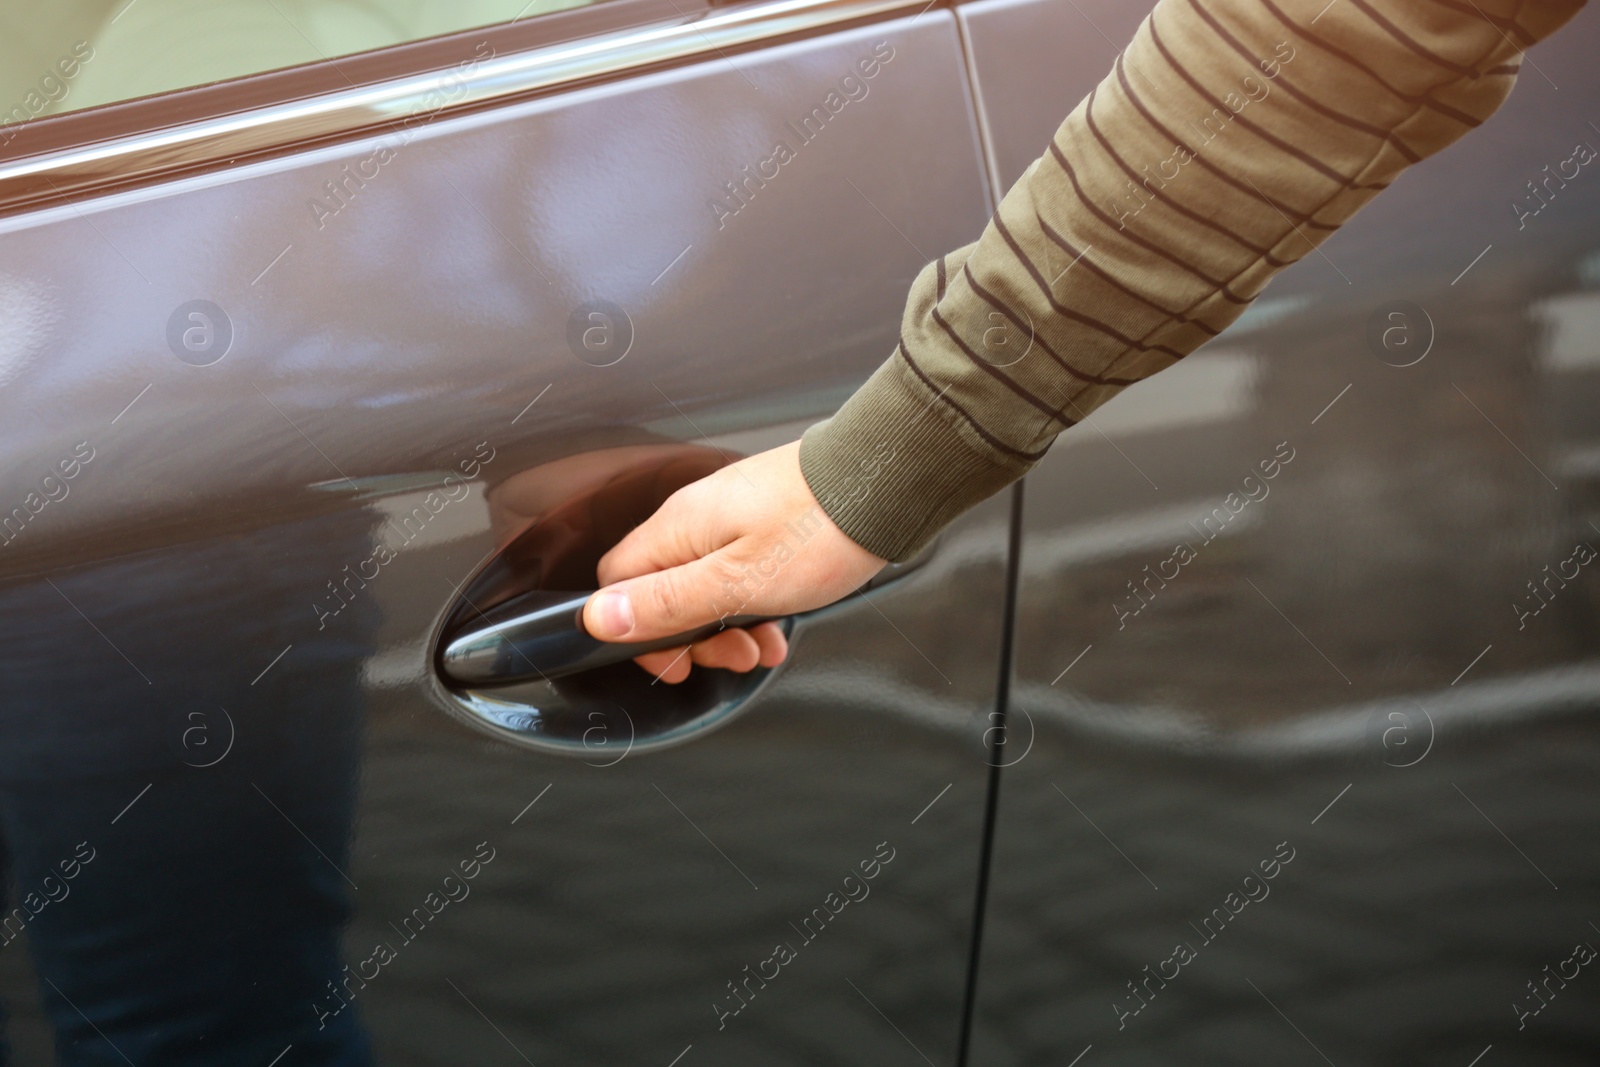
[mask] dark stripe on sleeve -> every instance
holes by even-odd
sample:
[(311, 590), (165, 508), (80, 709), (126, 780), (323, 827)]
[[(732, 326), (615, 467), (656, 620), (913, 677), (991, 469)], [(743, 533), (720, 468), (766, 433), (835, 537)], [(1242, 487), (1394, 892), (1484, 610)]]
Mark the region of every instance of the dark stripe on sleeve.
[(1363, 0), (1350, 0), (1351, 4), (1368, 17), (1370, 21), (1382, 28), (1396, 41), (1418, 55), (1430, 60), (1461, 77), (1476, 78), (1478, 73), (1471, 68), (1458, 64), (1427, 49)]
[[(1118, 56), (1114, 68), (1125, 95), (1151, 126), (1173, 141), (1176, 146), (1184, 147), (1202, 167), (1222, 181), (1253, 197), (1260, 195), (1258, 190), (1248, 187), (1204, 158), (1203, 154), (1190, 146), (1186, 140), (1178, 137), (1157, 119), (1134, 90), (1124, 70), (1122, 57)], [(1297, 208), (1266, 197), (1268, 204), (1290, 218), (1295, 225), (1305, 225), (1330, 234), (1339, 227), (1322, 223)]]
[[(1142, 379), (1104, 377), (1079, 370), (1062, 357), (1035, 331), (1035, 343), (1044, 351), (1069, 375), (1090, 384), (1124, 387)], [(976, 281), (967, 265), (963, 263), (962, 272), (973, 291), (1019, 328), (1028, 328), (1028, 324), (1018, 318), (1009, 306)]]
[[(1232, 302), (1244, 305), (1251, 302), (1231, 292), (1225, 282), (1211, 277), (1164, 248), (1143, 238), (1129, 228), (1123, 227), (1116, 231), (1132, 242), (1181, 268), (1211, 286)], [(1052, 137), (1049, 147), (1051, 156), (1067, 175), (1082, 204), (1109, 228), (1113, 221), (1103, 212), (1092, 204), (1082, 189), (1075, 172)], [(998, 223), (998, 214), (995, 218)]]
[(1385, 79), (1375, 70), (1350, 53), (1326, 40), (1291, 19), (1270, 0), (1262, 0), (1264, 7), (1287, 28), (1296, 34), (1305, 43), (1314, 45), (1360, 71), (1401, 100), (1414, 105), (1429, 108), (1437, 113), (1453, 119), (1470, 128), (1476, 128), (1482, 120), (1435, 100), (1431, 96), (1410, 94), (1405, 92)]
[(1163, 43), (1152, 18), (1149, 23), (1151, 40), (1167, 60), (1170, 67), (1194, 89), (1203, 99), (1212, 103), (1215, 110), (1222, 110), (1231, 115), (1231, 119), (1289, 157), (1299, 160), (1307, 166), (1347, 189), (1367, 190), (1381, 188), (1357, 183), (1353, 177), (1347, 177), (1310, 154), (1286, 142), (1244, 117), (1242, 113), (1233, 112), (1208, 92), (1200, 82), (1192, 76)]
[[(1307, 107), (1349, 128), (1389, 143), (1410, 163), (1420, 162), (1422, 156), (1390, 131), (1376, 127), (1330, 108), (1299, 90), (1280, 72), (1280, 78), (1270, 79), (1286, 92)], [(1235, 37), (1197, 0), (1188, 0), (1189, 5), (1214, 32), (1238, 54), (1249, 62), (1255, 60), (1247, 48)]]
[[(1182, 354), (1165, 346), (1147, 346), (1124, 334), (1107, 324), (1059, 303), (1050, 287), (998, 214), (992, 220), (998, 232), (1035, 282), (1055, 313), (1102, 333), (1124, 346), (1144, 351), (1154, 351), (1180, 358)], [(1175, 263), (1182, 266), (1182, 261), (1174, 259)]]
[(1436, 4), (1466, 14), (1481, 18), (1497, 29), (1503, 32), (1508, 31), (1521, 39), (1522, 46), (1528, 46), (1537, 43), (1537, 39), (1530, 34), (1513, 19), (1497, 18), (1484, 11), (1475, 3), (1462, 3), (1455, 0), (1430, 0)]
[(1066, 238), (1059, 234), (1042, 218), (1038, 218), (1041, 231), (1067, 254), (1104, 281), (1129, 297), (1164, 315), (1169, 319), (1193, 326), (1213, 337), (1222, 332), (1200, 319), (1191, 318), (1183, 312), (1168, 309), (1140, 293), (1094, 263), (1087, 257), (1087, 250), (1080, 252)]
[[(1142, 184), (1139, 174), (1124, 160), (1101, 130), (1093, 115), (1093, 105), (1097, 90), (1092, 90), (1085, 111), (1086, 124), (1108, 156), (1139, 186), (1146, 189), (1158, 200), (1184, 216), (1232, 240), (1247, 250), (1264, 258), (1275, 267), (1282, 267), (1292, 264), (1293, 260), (1282, 260), (1272, 256), (1269, 250), (1258, 246), (1211, 219), (1194, 212), (1160, 190)], [(1156, 179), (1162, 183), (1175, 182), (1178, 178), (1170, 178), (1157, 174)]]
[(902, 337), (899, 344), (898, 353), (916, 376), (936, 397), (954, 411), (987, 443), (997, 450), (1029, 463), (1036, 462), (1046, 454), (1048, 447), (1034, 452), (1021, 451), (998, 439), (983, 427), (956, 401), (949, 397), (946, 390), (942, 390), (915, 364)]
[[(970, 348), (934, 306), (931, 313), (932, 318), (971, 361), (1003, 384), (1016, 395), (1050, 417), (1067, 425), (1072, 424), (1048, 403), (1014, 380)], [(1034, 331), (1030, 328), (1030, 347), (1034, 338)]]

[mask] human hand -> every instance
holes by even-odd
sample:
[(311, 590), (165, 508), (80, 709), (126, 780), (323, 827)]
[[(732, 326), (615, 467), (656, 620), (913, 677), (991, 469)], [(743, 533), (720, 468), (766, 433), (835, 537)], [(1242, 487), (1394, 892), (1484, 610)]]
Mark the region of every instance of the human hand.
[[(584, 605), (583, 622), (590, 635), (608, 641), (640, 642), (667, 636), (740, 614), (782, 616), (825, 606), (854, 591), (887, 564), (841, 532), (817, 502), (800, 470), (797, 441), (732, 464), (680, 489), (600, 560), (597, 576), (603, 587)], [(635, 658), (638, 664), (664, 682), (677, 683), (687, 678), (693, 664), (742, 672), (781, 664), (787, 653), (787, 641), (777, 623), (763, 623), (746, 630), (729, 628), (690, 646), (655, 651)]]

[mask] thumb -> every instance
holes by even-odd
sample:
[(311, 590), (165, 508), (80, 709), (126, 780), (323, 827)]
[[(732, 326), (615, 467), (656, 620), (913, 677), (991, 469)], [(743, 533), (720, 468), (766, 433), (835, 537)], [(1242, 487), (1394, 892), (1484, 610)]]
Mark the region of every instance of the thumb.
[(717, 552), (697, 560), (609, 585), (588, 599), (582, 612), (585, 629), (597, 639), (618, 642), (643, 642), (685, 632), (737, 613), (738, 598), (730, 599), (723, 588), (723, 568)]

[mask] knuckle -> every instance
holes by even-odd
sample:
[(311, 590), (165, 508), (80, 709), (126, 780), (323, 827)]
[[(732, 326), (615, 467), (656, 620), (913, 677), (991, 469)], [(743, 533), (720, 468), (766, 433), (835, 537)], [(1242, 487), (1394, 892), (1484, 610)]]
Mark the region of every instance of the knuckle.
[(706, 584), (712, 591), (719, 591), (735, 583), (741, 569), (730, 558), (719, 555), (703, 559), (703, 577)]
[(669, 626), (680, 621), (685, 615), (686, 602), (682, 579), (675, 571), (665, 571), (656, 576), (656, 580), (649, 583), (648, 606), (661, 623)]

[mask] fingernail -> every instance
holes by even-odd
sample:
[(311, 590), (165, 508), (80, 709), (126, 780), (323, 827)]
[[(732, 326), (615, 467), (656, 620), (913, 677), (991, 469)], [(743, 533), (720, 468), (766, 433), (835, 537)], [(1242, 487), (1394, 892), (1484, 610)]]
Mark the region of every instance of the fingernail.
[(605, 638), (619, 638), (627, 635), (634, 628), (635, 619), (629, 598), (625, 593), (613, 591), (605, 591), (596, 595), (592, 614), (598, 625), (598, 632), (594, 636)]

